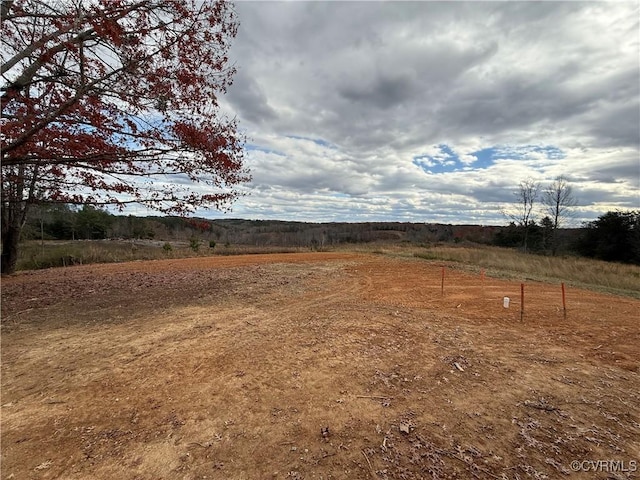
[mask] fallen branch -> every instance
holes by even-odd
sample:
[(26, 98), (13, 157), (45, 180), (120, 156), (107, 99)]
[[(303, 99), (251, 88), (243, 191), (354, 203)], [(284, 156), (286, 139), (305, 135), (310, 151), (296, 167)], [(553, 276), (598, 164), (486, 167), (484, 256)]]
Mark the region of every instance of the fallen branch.
[(364, 450), (362, 450), (362, 453), (366, 460), (370, 471), (372, 478), (376, 479), (378, 478), (373, 468), (369, 459)]
[(468, 466), (472, 471), (473, 476), (477, 478), (476, 473), (472, 470), (476, 470), (492, 478), (500, 480), (503, 477), (498, 477), (487, 470), (474, 463), (473, 461), (466, 459), (458, 454), (449, 450), (441, 449), (434, 449), (438, 454), (446, 456), (452, 459), (458, 460)]
[(538, 402), (533, 402), (526, 400), (525, 400), (523, 404), (528, 407), (546, 411), (557, 411), (560, 409), (558, 408), (553, 406)]
[(377, 399), (385, 400), (386, 399), (392, 399), (395, 397), (385, 396), (373, 396), (361, 395), (357, 395), (356, 398), (360, 398)]
[(192, 442), (187, 445), (194, 445), (199, 446), (203, 448), (207, 448), (211, 447), (212, 444), (209, 442), (204, 443), (204, 444), (197, 442)]
[(332, 453), (324, 452), (321, 457), (315, 460), (315, 465), (319, 465), (321, 461), (329, 457), (337, 455), (335, 454), (337, 453)]

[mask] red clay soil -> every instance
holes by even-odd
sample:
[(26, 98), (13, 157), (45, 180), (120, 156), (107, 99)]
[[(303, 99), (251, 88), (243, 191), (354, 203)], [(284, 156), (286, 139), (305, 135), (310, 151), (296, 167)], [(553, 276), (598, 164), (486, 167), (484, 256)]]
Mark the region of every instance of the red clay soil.
[[(448, 267), (442, 293), (440, 264), (420, 260), (339, 253), (313, 253), (218, 257), (84, 266), (24, 273), (2, 279), (1, 479), (530, 479), (575, 479), (636, 478), (640, 454), (639, 300), (568, 288), (565, 319), (560, 286), (526, 281), (524, 319), (520, 319), (520, 282), (490, 278)], [(511, 298), (510, 309), (502, 307), (505, 295)]]

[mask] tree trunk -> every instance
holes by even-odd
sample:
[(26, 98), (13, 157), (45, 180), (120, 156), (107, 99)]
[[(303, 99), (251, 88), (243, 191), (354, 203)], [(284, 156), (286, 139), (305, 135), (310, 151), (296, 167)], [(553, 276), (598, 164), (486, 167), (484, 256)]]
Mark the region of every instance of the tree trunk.
[(552, 256), (556, 257), (557, 253), (558, 247), (557, 230), (557, 227), (554, 227), (554, 228), (552, 232)]
[(558, 243), (557, 232), (558, 232), (560, 217), (559, 219), (560, 206), (559, 200), (555, 205), (554, 220), (552, 236), (552, 256), (557, 256)]
[(21, 230), (22, 229), (14, 225), (9, 225), (3, 233), (2, 231), (2, 247), (0, 271), (4, 275), (14, 273), (16, 269), (18, 257), (18, 247)]

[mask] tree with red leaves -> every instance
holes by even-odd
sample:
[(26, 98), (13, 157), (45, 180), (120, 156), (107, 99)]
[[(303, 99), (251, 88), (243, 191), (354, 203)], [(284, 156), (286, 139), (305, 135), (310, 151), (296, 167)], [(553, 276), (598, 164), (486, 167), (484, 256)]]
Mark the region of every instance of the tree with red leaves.
[(243, 139), (234, 120), (221, 116), (216, 97), (226, 92), (235, 71), (226, 55), (239, 26), (232, 5), (222, 0), (1, 0), (1, 20), (1, 183), (2, 273), (15, 271), (19, 238), (30, 204), (45, 202), (123, 206), (134, 202), (167, 214), (187, 214), (199, 207), (225, 208), (240, 195), (238, 186), (250, 179), (244, 163)]

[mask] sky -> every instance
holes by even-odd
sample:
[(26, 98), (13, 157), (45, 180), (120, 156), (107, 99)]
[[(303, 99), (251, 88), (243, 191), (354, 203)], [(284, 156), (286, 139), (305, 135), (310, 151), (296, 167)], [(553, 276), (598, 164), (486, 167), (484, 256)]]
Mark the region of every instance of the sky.
[(235, 2), (240, 27), (229, 57), (238, 70), (232, 86), (220, 102), (223, 113), (238, 119), (240, 130), (248, 137), (246, 161), (253, 178), (229, 213), (197, 212), (209, 218), (273, 219), (318, 222), (396, 221), (494, 225), (509, 223), (500, 211), (514, 202), (519, 183), (529, 178), (545, 186), (562, 174), (568, 181), (578, 202), (571, 222), (575, 227), (610, 210), (640, 209), (640, 1), (607, 2), (551, 1), (467, 2), (297, 2)]

